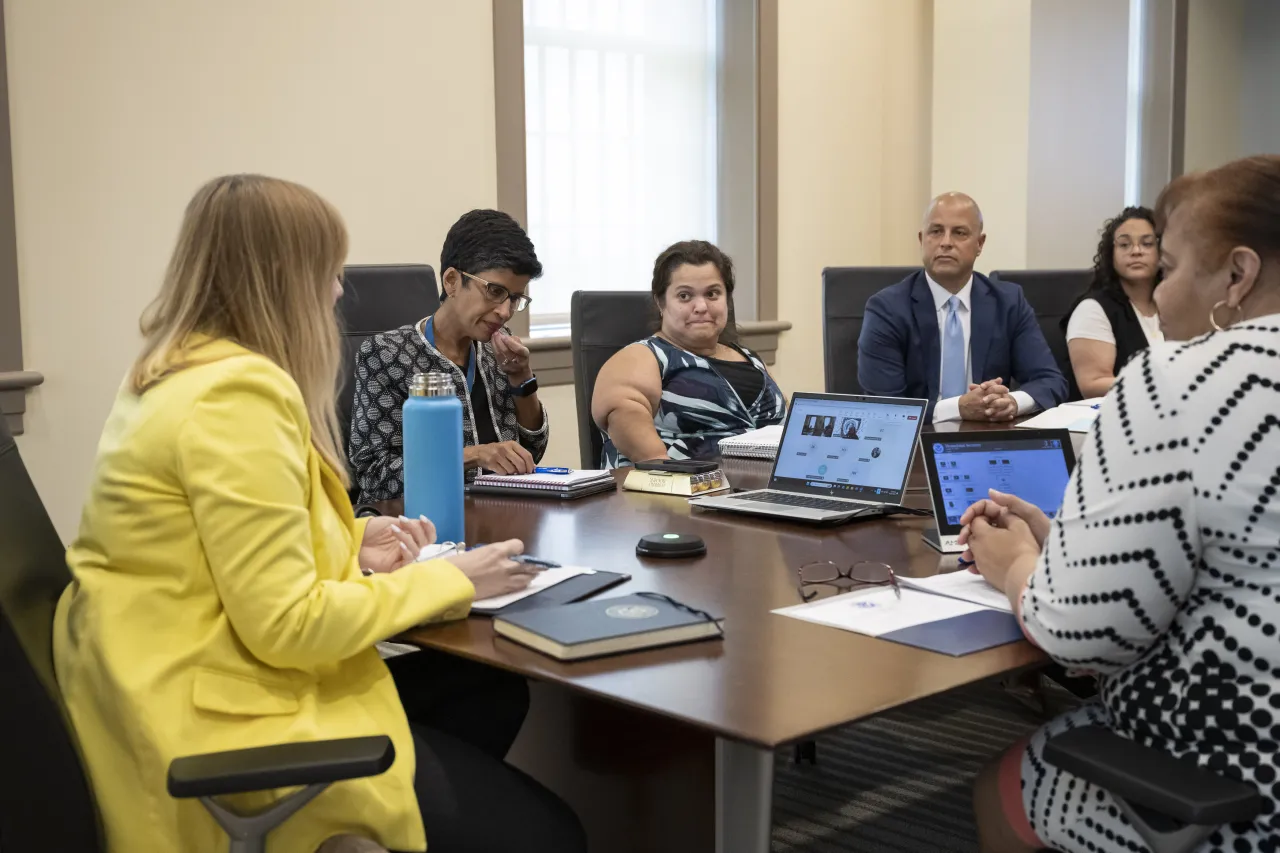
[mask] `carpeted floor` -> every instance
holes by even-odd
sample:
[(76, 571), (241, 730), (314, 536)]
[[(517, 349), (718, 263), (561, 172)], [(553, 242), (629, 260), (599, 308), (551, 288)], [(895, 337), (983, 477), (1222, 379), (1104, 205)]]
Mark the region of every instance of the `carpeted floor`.
[[(985, 763), (1043, 722), (1041, 718), (995, 683), (973, 685), (818, 737), (818, 764), (794, 764), (791, 749), (778, 752), (774, 794), (773, 853), (915, 853), (919, 851), (975, 851), (976, 837), (970, 803), (971, 780)], [(1056, 688), (1049, 690), (1050, 712), (1057, 713), (1074, 703), (1070, 694)]]

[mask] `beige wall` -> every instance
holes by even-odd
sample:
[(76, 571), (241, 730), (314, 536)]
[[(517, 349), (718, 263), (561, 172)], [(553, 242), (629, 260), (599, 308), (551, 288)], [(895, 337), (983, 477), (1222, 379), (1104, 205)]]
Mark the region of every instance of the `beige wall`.
[(1238, 103), (1241, 116), (1241, 155), (1280, 153), (1280, 84), (1280, 15), (1280, 4), (1273, 0), (1243, 0), (1243, 43), (1241, 87)]
[(1187, 27), (1187, 61), (1184, 170), (1189, 172), (1216, 167), (1241, 155), (1240, 95), (1242, 83), (1241, 62), (1244, 20), (1242, 0), (1190, 0)]
[(1027, 148), (1027, 264), (1029, 268), (1090, 268), (1103, 222), (1124, 207), (1128, 85), (1129, 6), (1115, 0), (1032, 0), (1030, 102)]
[(1025, 0), (935, 0), (933, 16), (932, 192), (963, 191), (976, 198), (983, 212), (988, 239), (977, 270), (1026, 269), (1027, 250), (1028, 125), (1029, 121), (1031, 4)]
[(30, 397), (22, 452), (64, 538), (74, 533), (98, 434), (121, 377), (137, 351), (137, 316), (156, 290), (186, 200), (201, 182), (222, 172), (257, 171), (297, 180), (325, 194), (345, 214), (352, 233), (352, 261), (436, 261), (445, 231), (461, 211), (496, 202), (490, 3), (485, 0), (381, 0), (375, 5), (340, 0), (220, 0), (214, 3), (161, 0), (9, 0), (5, 3), (25, 364), (47, 379)]
[(571, 385), (559, 385), (539, 390), (539, 397), (548, 413), (548, 418), (551, 423), (551, 430), (548, 447), (543, 459), (543, 465), (577, 468), (581, 463), (578, 441), (577, 414), (575, 388)]
[(781, 336), (774, 373), (785, 392), (823, 390), (823, 372), (820, 274), (824, 266), (917, 263), (915, 236), (928, 193), (927, 151), (930, 30), (928, 0), (787, 0), (779, 4), (778, 76), (779, 317), (793, 322), (793, 329)]

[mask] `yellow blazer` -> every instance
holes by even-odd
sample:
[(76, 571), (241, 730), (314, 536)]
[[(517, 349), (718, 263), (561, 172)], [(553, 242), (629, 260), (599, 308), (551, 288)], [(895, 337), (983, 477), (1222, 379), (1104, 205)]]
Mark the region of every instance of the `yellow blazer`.
[[(412, 737), (393, 681), (373, 644), (421, 622), (465, 617), (475, 590), (464, 574), (443, 559), (411, 565), (393, 573), (363, 577), (356, 560), (365, 525), (355, 519), (340, 480), (314, 450), (302, 395), (293, 380), (274, 363), (226, 340), (195, 339), (189, 351), (194, 362), (141, 395), (122, 389), (104, 428), (78, 537), (67, 555), (74, 578), (59, 602), (53, 634), (57, 675), (86, 760), (112, 851), (222, 852), (228, 842), (199, 801), (170, 799), (166, 791), (167, 766), (174, 757), (275, 743), (378, 734), (390, 735), (397, 751), (393, 767), (380, 777), (336, 783), (271, 835), (268, 851), (310, 853), (332, 834), (364, 833), (391, 849), (420, 852), (427, 844), (413, 786), (415, 759)], [(232, 805), (250, 809), (280, 795), (269, 792), (244, 796)]]

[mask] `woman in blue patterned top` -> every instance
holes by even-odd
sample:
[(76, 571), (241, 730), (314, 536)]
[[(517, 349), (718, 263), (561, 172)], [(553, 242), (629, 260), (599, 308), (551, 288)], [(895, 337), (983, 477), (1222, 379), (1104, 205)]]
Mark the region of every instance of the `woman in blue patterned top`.
[(661, 319), (657, 333), (616, 353), (602, 368), (593, 391), (592, 418), (606, 436), (603, 457), (604, 467), (618, 467), (655, 459), (704, 459), (718, 457), (721, 439), (783, 421), (786, 400), (759, 357), (735, 342), (736, 332), (729, 324), (734, 286), (733, 261), (716, 247), (705, 241), (686, 241), (671, 246), (656, 260), (651, 291)]

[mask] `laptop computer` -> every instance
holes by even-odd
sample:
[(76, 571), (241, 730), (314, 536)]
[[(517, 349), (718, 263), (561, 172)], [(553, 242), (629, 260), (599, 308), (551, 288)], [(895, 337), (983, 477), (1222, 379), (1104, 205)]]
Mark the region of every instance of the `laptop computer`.
[(1063, 429), (1020, 429), (999, 431), (976, 431), (926, 434), (920, 438), (937, 527), (926, 531), (924, 537), (927, 544), (944, 553), (958, 553), (965, 549), (954, 542), (961, 530), (960, 518), (969, 506), (986, 497), (991, 488), (1017, 496), (1035, 505), (1052, 518), (1060, 509), (1075, 459), (1070, 431)]
[(767, 489), (691, 500), (693, 506), (809, 522), (828, 523), (881, 515), (900, 507), (927, 404), (926, 400), (831, 394), (795, 393), (792, 398)]

